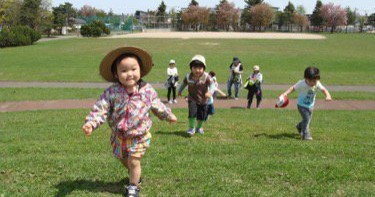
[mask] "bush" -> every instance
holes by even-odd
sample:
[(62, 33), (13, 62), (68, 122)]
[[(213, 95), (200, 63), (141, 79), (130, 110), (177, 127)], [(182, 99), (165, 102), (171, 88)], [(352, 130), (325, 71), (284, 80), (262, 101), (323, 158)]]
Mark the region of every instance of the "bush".
[(93, 21), (91, 24), (85, 25), (82, 26), (80, 31), (82, 36), (87, 37), (98, 37), (102, 36), (103, 33), (109, 36), (110, 32), (109, 28), (105, 26), (105, 24), (101, 21)]
[(16, 26), (9, 29), (8, 28), (4, 28), (0, 33), (0, 47), (19, 46), (24, 46), (33, 44), (35, 42), (41, 38), (41, 34), (38, 32), (26, 26)]

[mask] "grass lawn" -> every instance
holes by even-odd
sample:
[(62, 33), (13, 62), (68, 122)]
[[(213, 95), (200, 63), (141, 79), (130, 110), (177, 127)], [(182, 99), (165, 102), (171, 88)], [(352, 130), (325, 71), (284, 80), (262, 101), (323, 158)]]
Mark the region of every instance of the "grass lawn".
[(60, 40), (38, 43), (32, 46), (0, 49), (0, 80), (5, 81), (88, 81), (92, 82), (102, 81), (98, 73), (98, 67), (101, 60), (108, 51), (120, 46), (135, 46), (140, 47), (152, 53), (155, 65), (150, 75), (146, 77), (146, 81), (157, 82), (164, 82), (168, 63), (171, 58), (175, 59), (181, 76), (189, 71), (188, 63), (195, 53), (205, 55), (208, 66), (207, 71), (212, 70), (216, 71), (219, 81), (226, 80), (229, 72), (228, 68), (233, 56), (238, 56), (241, 60), (245, 67), (245, 76), (249, 75), (253, 65), (259, 64), (264, 75), (266, 82), (270, 84), (290, 84), (302, 78), (304, 69), (309, 65), (314, 65), (320, 68), (323, 84), (375, 84), (375, 57), (371, 51), (375, 51), (375, 36), (370, 34), (336, 34), (332, 35), (326, 34), (327, 40), (273, 40), (229, 39), (189, 39), (185, 40), (177, 39), (100, 39), (88, 38)]
[[(187, 138), (185, 132), (187, 125), (187, 110), (173, 110), (179, 118), (180, 123), (172, 125), (155, 119), (152, 129), (153, 137), (151, 146), (142, 161), (143, 167), (143, 180), (141, 195), (146, 196), (371, 196), (375, 193), (374, 162), (375, 154), (374, 111), (315, 111), (311, 127), (314, 140), (310, 142), (301, 141), (294, 127), (295, 123), (301, 118), (296, 110), (270, 110), (250, 111), (239, 109), (218, 109), (216, 115), (209, 120), (205, 127), (205, 134)], [(109, 127), (105, 124), (89, 138), (85, 137), (80, 129), (84, 117), (89, 110), (61, 110), (7, 113), (0, 113), (0, 180), (0, 196), (121, 196), (121, 187), (125, 182), (126, 174), (120, 163), (112, 157), (109, 141)]]
[[(78, 88), (0, 88), (0, 102), (14, 101), (37, 100), (48, 100), (71, 99), (86, 99), (90, 98), (97, 99), (104, 90), (104, 89)], [(333, 98), (337, 100), (375, 100), (375, 93), (371, 92), (331, 92)], [(263, 90), (263, 98), (272, 98), (276, 99), (283, 91)], [(167, 95), (167, 89), (156, 89), (161, 99), (165, 99)], [(239, 96), (243, 98), (247, 98), (247, 90), (241, 90)], [(318, 99), (325, 99), (324, 95), (321, 93), (316, 95)], [(288, 98), (296, 98), (298, 94), (294, 93)], [(183, 94), (187, 95), (187, 90), (185, 89)]]

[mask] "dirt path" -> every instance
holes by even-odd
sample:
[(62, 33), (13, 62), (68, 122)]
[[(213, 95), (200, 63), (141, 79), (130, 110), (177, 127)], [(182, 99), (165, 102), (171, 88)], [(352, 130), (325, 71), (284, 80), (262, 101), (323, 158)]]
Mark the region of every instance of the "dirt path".
[[(0, 88), (6, 88), (29, 87), (52, 88), (106, 88), (111, 85), (111, 83), (91, 82), (20, 82), (4, 81), (0, 81)], [(375, 92), (375, 85), (326, 85), (327, 89), (331, 91), (348, 91), (355, 92), (353, 91), (368, 92)], [(290, 85), (270, 84), (263, 84), (262, 87), (265, 90), (285, 90), (291, 86)], [(158, 89), (160, 88), (164, 88), (164, 85), (161, 83), (152, 83), (153, 87)], [(219, 84), (222, 89), (226, 89), (226, 84)]]
[[(31, 101), (9, 102), (0, 102), (0, 112), (25, 111), (36, 110), (59, 109), (90, 109), (93, 105), (95, 103), (95, 99), (87, 99), (83, 100), (60, 100), (38, 101)], [(375, 110), (375, 101), (360, 101), (356, 100), (352, 101), (346, 100), (326, 102), (322, 100), (317, 100), (316, 107), (315, 109), (320, 110)], [(245, 108), (247, 102), (246, 99), (232, 100), (223, 99), (219, 99), (214, 102), (216, 108), (231, 108), (238, 109)], [(261, 109), (273, 109), (276, 101), (275, 99), (264, 99), (261, 105)], [(179, 99), (177, 104), (165, 104), (173, 108), (187, 108), (187, 103), (184, 99)], [(288, 105), (286, 109), (296, 109), (296, 100), (290, 100), (290, 104)], [(256, 104), (254, 100), (253, 105)]]

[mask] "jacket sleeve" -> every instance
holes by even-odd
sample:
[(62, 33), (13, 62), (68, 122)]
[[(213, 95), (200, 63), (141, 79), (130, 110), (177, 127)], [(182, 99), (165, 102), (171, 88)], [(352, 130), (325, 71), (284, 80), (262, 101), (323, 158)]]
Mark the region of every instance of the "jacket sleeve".
[(172, 114), (172, 113), (171, 109), (165, 106), (158, 97), (157, 93), (152, 87), (150, 91), (151, 95), (151, 109), (154, 114), (155, 115), (161, 120), (165, 120), (169, 117), (168, 116)]
[(180, 93), (184, 90), (187, 85), (187, 78), (185, 77), (179, 88), (178, 93)]
[(100, 97), (96, 102), (92, 108), (90, 113), (85, 119), (85, 123), (89, 123), (92, 125), (93, 129), (96, 129), (97, 128), (106, 121), (110, 107), (110, 93), (109, 89), (106, 89)]

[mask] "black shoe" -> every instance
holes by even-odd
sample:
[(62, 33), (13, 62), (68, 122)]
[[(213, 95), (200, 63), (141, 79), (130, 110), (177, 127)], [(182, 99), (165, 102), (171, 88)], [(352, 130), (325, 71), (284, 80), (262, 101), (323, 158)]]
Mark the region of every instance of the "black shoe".
[(137, 186), (133, 185), (134, 184), (129, 184), (126, 188), (125, 196), (128, 197), (139, 197), (139, 193), (140, 191)]

